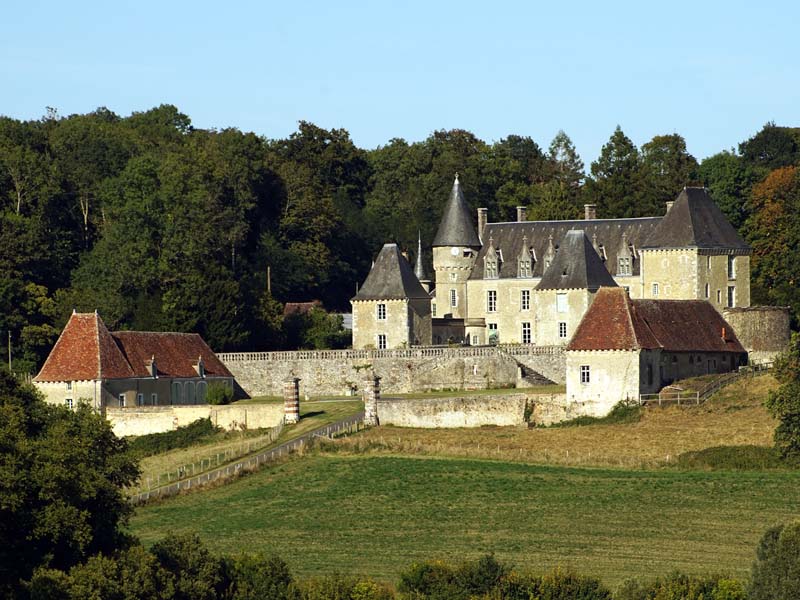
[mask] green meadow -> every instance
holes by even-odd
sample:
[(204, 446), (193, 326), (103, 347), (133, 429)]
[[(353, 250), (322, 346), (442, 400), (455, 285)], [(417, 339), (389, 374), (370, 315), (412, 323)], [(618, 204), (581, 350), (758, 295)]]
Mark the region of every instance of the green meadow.
[(537, 571), (567, 565), (614, 585), (629, 577), (651, 578), (677, 569), (690, 573), (722, 572), (746, 578), (754, 556), (755, 546), (766, 527), (800, 517), (800, 473), (780, 471), (752, 472), (599, 469), (533, 465), (480, 459), (313, 453), (266, 468), (227, 485), (138, 508), (130, 528), (148, 545), (169, 533), (197, 532), (215, 551), (229, 553), (264, 551), (281, 555), (298, 575), (339, 572), (367, 574), (386, 581), (396, 581), (398, 573), (414, 561), (440, 557), (458, 561), (491, 552), (521, 568)]

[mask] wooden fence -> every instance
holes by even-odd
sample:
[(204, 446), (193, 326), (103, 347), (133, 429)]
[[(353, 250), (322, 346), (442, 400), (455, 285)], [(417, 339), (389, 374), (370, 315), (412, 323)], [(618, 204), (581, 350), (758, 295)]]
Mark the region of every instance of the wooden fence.
[(315, 430), (283, 443), (278, 446), (221, 467), (193, 477), (188, 477), (159, 488), (135, 494), (130, 497), (130, 502), (134, 504), (141, 504), (155, 498), (163, 498), (176, 495), (183, 491), (221, 481), (237, 476), (243, 471), (255, 469), (260, 465), (277, 460), (296, 452), (317, 437), (332, 438), (360, 430), (363, 426), (364, 412)]

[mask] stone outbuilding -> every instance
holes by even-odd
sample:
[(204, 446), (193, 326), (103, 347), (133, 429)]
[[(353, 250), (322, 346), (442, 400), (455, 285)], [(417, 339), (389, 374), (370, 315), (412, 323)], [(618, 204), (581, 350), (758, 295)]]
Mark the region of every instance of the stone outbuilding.
[(624, 289), (605, 287), (598, 291), (593, 303), (579, 325), (567, 348), (566, 357), (566, 400), (582, 405), (582, 413), (597, 416), (606, 415), (621, 400), (638, 400), (640, 394), (654, 393), (673, 381), (699, 375), (732, 371), (746, 363), (747, 355), (731, 327), (710, 303), (700, 300), (653, 300), (631, 299)]
[(369, 348), (390, 349), (431, 344), (431, 299), (429, 293), (425, 291), (406, 258), (401, 253), (396, 243), (390, 243), (383, 246), (366, 279), (356, 295), (351, 300), (353, 316), (353, 349)]
[(75, 407), (79, 400), (87, 401), (98, 411), (107, 407), (124, 408), (147, 406), (192, 405), (205, 403), (209, 384), (216, 383), (233, 388), (233, 376), (198, 334), (129, 331), (109, 332), (100, 316), (96, 313), (73, 313), (33, 383), (44, 395), (48, 402)]

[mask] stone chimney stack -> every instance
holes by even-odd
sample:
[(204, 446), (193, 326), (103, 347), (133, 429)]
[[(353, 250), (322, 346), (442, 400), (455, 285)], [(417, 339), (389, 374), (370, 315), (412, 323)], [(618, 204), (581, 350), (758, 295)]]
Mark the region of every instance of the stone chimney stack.
[(283, 391), (284, 399), (284, 424), (291, 424), (299, 422), (300, 418), (299, 391), (299, 385), (300, 379), (295, 377), (290, 377), (284, 381)]
[(478, 224), (478, 233), (479, 239), (483, 242), (482, 234), (488, 220), (488, 208), (477, 208)]
[(364, 423), (368, 426), (375, 426), (379, 425), (378, 408), (378, 403), (380, 399), (380, 377), (373, 372), (367, 376), (363, 382), (363, 397), (365, 409)]
[(672, 208), (674, 204), (674, 200), (669, 200), (671, 201), (666, 201), (666, 213), (664, 214), (668, 214)]
[(585, 220), (596, 220), (596, 204), (585, 204), (584, 206), (585, 216)]
[(517, 222), (523, 222), (527, 221), (527, 210), (525, 206), (517, 206), (516, 208)]

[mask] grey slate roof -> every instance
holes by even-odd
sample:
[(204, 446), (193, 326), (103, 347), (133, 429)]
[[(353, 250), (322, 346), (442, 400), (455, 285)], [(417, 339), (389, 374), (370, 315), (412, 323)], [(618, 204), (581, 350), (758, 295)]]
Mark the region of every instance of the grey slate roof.
[(749, 251), (750, 247), (744, 241), (714, 203), (704, 188), (696, 187), (686, 187), (679, 195), (671, 209), (643, 244), (643, 248), (678, 248), (729, 249), (737, 251)]
[[(616, 274), (618, 256), (622, 249), (622, 239), (624, 234), (627, 243), (636, 251), (664, 217), (656, 217), (621, 219), (605, 219), (558, 221), (536, 221), (497, 223), (487, 223), (484, 234), (486, 241), (492, 236), (495, 248), (501, 252), (503, 260), (500, 266), (500, 278), (517, 278), (517, 260), (522, 248), (522, 240), (525, 235), (534, 255), (533, 278), (542, 277), (544, 269), (544, 259), (550, 236), (557, 247), (569, 230), (583, 230), (590, 240), (596, 240), (601, 256), (605, 257), (606, 268), (611, 274)], [(470, 279), (484, 279), (484, 260), (488, 244), (479, 251)], [(640, 260), (635, 255), (632, 264), (632, 276), (640, 275)]]
[(422, 250), (421, 241), (421, 235), (418, 238), (418, 245), (414, 273), (419, 281), (423, 281), (427, 279), (427, 278), (423, 264)]
[(425, 298), (430, 298), (413, 272), (409, 263), (401, 254), (396, 243), (384, 244), (366, 279), (356, 295), (352, 300), (379, 300)]
[(550, 266), (545, 272), (541, 280), (535, 289), (539, 290), (562, 289), (588, 289), (594, 291), (601, 287), (617, 287), (616, 283), (606, 268), (597, 252), (593, 248), (592, 243), (582, 230), (571, 230), (566, 233)]
[(433, 247), (452, 246), (479, 248), (481, 244), (462, 190), (457, 175), (456, 176), (448, 202), (445, 207), (441, 221), (432, 245)]

